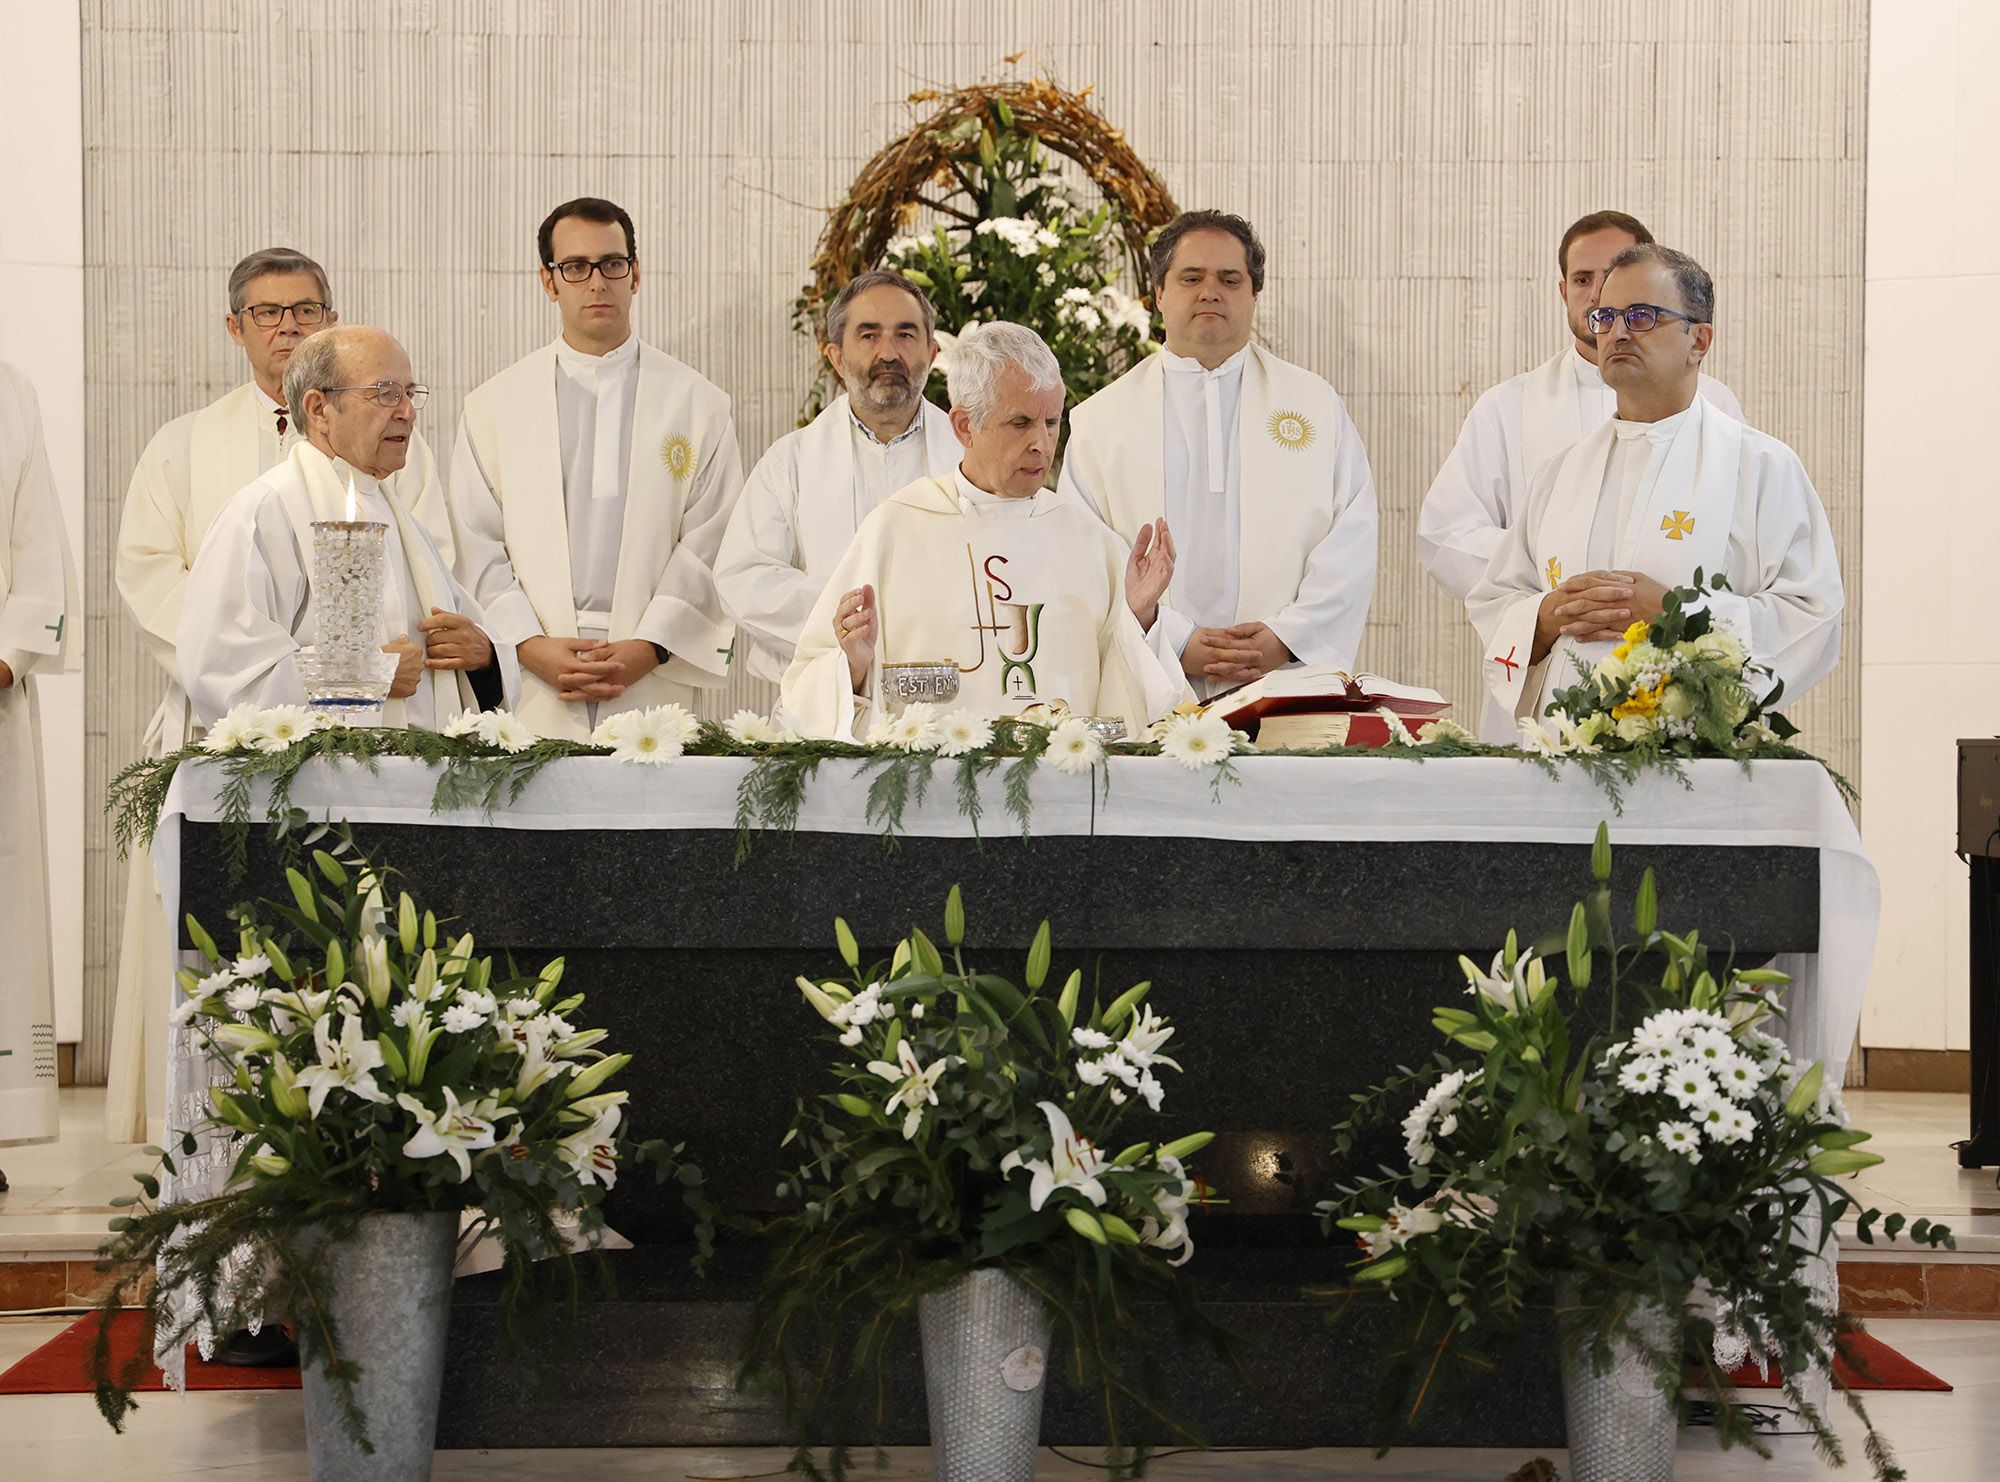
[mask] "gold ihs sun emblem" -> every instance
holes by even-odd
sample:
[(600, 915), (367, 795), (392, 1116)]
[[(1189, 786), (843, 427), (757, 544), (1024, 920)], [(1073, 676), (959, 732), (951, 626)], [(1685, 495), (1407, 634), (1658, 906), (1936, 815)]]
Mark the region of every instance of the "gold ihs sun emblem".
[(673, 434), (665, 440), (662, 450), (663, 461), (673, 480), (682, 481), (689, 477), (694, 470), (695, 458), (691, 442), (685, 435)]
[(1309, 445), (1314, 439), (1315, 431), (1310, 421), (1301, 414), (1292, 411), (1278, 410), (1271, 414), (1268, 424), (1270, 434), (1281, 446), (1291, 449), (1301, 449)]

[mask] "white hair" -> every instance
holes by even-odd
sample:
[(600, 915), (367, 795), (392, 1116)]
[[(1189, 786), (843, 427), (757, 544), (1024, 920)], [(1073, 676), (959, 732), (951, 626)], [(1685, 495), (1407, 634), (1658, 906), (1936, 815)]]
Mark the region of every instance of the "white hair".
[(1063, 387), (1061, 368), (1052, 351), (1034, 330), (1006, 320), (968, 326), (953, 343), (947, 371), (947, 383), (952, 406), (964, 409), (975, 427), (985, 425), (996, 408), (999, 381), (1006, 365), (1014, 365), (1026, 375), (1033, 390), (1041, 392)]

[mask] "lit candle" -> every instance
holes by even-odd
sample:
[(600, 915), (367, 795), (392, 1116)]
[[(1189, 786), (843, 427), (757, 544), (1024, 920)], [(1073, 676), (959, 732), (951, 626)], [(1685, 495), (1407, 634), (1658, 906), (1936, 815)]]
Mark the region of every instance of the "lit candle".
[(349, 522), (357, 521), (357, 496), (356, 489), (352, 474), (351, 474), (347, 485), (345, 519)]

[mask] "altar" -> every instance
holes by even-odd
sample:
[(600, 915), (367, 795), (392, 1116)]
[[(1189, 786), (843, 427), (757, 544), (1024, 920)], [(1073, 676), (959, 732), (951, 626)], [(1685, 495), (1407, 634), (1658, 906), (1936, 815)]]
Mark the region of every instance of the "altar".
[[(528, 970), (565, 955), (565, 987), (589, 995), (580, 1016), (636, 1058), (625, 1078), (633, 1133), (684, 1143), (724, 1206), (750, 1216), (774, 1210), (781, 1136), (818, 1060), (819, 1020), (799, 999), (794, 976), (837, 974), (832, 920), (845, 917), (869, 961), (917, 925), (936, 936), (946, 891), (964, 890), (967, 962), (1014, 976), (1039, 921), (1052, 922), (1055, 981), (1075, 967), (1113, 994), (1145, 978), (1177, 1031), (1166, 1136), (1203, 1126), (1219, 1133), (1200, 1166), (1230, 1205), (1196, 1218), (1193, 1267), (1221, 1322), (1244, 1336), (1248, 1394), (1204, 1354), (1170, 1364), (1169, 1393), (1214, 1444), (1323, 1445), (1365, 1441), (1379, 1328), (1364, 1311), (1331, 1330), (1299, 1289), (1339, 1278), (1346, 1253), (1320, 1233), (1312, 1208), (1345, 1174), (1327, 1150), (1353, 1093), (1435, 1049), (1430, 1009), (1463, 997), (1460, 952), (1484, 962), (1515, 928), (1525, 941), (1562, 928), (1589, 886), (1588, 847), (1602, 819), (1614, 842), (1614, 917), (1625, 924), (1641, 871), (1658, 871), (1661, 923), (1793, 973), (1791, 1044), (1841, 1073), (1874, 946), (1877, 882), (1838, 790), (1812, 762), (1691, 762), (1683, 780), (1655, 771), (1625, 785), (1621, 809), (1579, 768), (1552, 775), (1529, 760), (1245, 756), (1229, 778), (1153, 757), (1114, 757), (1097, 780), (1035, 769), (1027, 835), (1007, 810), (999, 774), (982, 778), (977, 826), (962, 810), (947, 761), (886, 842), (856, 762), (826, 760), (809, 783), (795, 833), (753, 833), (740, 863), (736, 795), (752, 761), (688, 756), (655, 768), (584, 757), (553, 763), (495, 813), (431, 811), (436, 774), (415, 760), (301, 771), (290, 801), (312, 818), (347, 819), (362, 847), (400, 872), (426, 905)], [(588, 1308), (557, 1378), (539, 1395), (505, 1365), (487, 1278), (460, 1282), (440, 1445), (745, 1444), (784, 1440), (771, 1397), (736, 1392), (734, 1353), (758, 1270), (755, 1247), (725, 1247), (706, 1280), (690, 1275), (676, 1199), (636, 1177), (617, 1186), (610, 1221), (636, 1248), (613, 1256), (620, 1291)], [(231, 884), (216, 766), (185, 765), (174, 780), (153, 850), (170, 912), (215, 924), (246, 894), (284, 894), (268, 837), (253, 828), (248, 880)], [(1433, 1444), (1560, 1444), (1561, 1409), (1553, 1361), (1532, 1342), (1495, 1377), (1492, 1403), (1435, 1409), (1419, 1436)], [(1095, 1440), (1098, 1422), (1056, 1386), (1044, 1435), (1057, 1444)], [(886, 1441), (921, 1441), (924, 1419), (913, 1388)], [(918, 1385), (914, 1332), (903, 1378)]]

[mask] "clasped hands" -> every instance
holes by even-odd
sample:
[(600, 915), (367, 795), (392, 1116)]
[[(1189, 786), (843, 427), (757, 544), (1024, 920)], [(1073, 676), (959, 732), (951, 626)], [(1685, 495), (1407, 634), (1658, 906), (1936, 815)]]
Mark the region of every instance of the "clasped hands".
[(486, 669), (493, 661), (493, 646), (485, 633), (466, 616), (431, 607), (431, 615), (417, 624), (423, 642), (413, 641), (407, 633), (400, 634), (381, 650), (398, 656), (397, 669), (389, 691), (390, 699), (405, 699), (414, 695), (425, 669), (476, 672)]
[(1666, 590), (1662, 584), (1640, 573), (1611, 570), (1582, 572), (1564, 581), (1544, 596), (1539, 606), (1531, 654), (1532, 662), (1541, 662), (1560, 637), (1580, 643), (1620, 640), (1633, 621), (1652, 621), (1662, 611)]
[(616, 699), (659, 664), (658, 653), (650, 641), (635, 639), (612, 641), (590, 638), (538, 635), (519, 643), (517, 653), (522, 667), (556, 688), (559, 699), (566, 702), (600, 702)]

